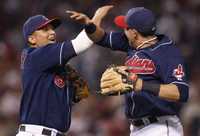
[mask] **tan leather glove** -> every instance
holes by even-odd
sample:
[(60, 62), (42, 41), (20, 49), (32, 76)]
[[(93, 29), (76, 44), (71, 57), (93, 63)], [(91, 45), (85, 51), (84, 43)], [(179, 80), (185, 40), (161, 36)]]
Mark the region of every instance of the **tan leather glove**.
[(101, 80), (101, 94), (106, 95), (114, 95), (121, 94), (132, 91), (134, 88), (136, 82), (138, 78), (138, 76), (136, 74), (128, 72), (128, 67), (126, 66), (113, 66), (109, 68), (103, 73)]

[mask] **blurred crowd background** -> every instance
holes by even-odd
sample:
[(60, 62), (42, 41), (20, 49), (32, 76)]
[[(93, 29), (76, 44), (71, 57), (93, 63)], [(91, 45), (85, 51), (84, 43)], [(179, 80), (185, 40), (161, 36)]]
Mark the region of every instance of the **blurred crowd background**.
[[(158, 32), (166, 34), (176, 41), (177, 45), (181, 50), (185, 58), (187, 65), (187, 73), (189, 77), (190, 91), (190, 99), (181, 109), (180, 116), (184, 126), (185, 136), (200, 136), (200, 72), (199, 68), (200, 64), (199, 58), (200, 58), (200, 0), (55, 0), (1, 0), (0, 9), (0, 78), (0, 136), (14, 136), (17, 130), (18, 125), (18, 118), (21, 93), (20, 68), (19, 69), (20, 57), (20, 53), (23, 48), (22, 26), (25, 20), (32, 15), (41, 14), (50, 17), (59, 17), (63, 20), (63, 24), (57, 30), (57, 36), (59, 41), (74, 38), (82, 28), (78, 23), (72, 22), (66, 14), (64, 10), (74, 10), (86, 13), (91, 17), (92, 17), (96, 9), (103, 5), (110, 4), (114, 4), (115, 7), (104, 20), (103, 26), (108, 31), (115, 31), (120, 30), (114, 26), (113, 20), (115, 16), (126, 13), (128, 9), (137, 6), (144, 6), (154, 11), (158, 19), (157, 25), (158, 29)], [(70, 61), (70, 62), (81, 74), (89, 83), (91, 94), (89, 98), (74, 106), (72, 118), (72, 124), (67, 136), (129, 136), (129, 126), (128, 122), (125, 118), (123, 111), (123, 104), (124, 106), (123, 96), (103, 97), (95, 93), (99, 90), (99, 82), (102, 72), (111, 64), (122, 65), (126, 54), (119, 52), (114, 52), (95, 46), (84, 53)]]

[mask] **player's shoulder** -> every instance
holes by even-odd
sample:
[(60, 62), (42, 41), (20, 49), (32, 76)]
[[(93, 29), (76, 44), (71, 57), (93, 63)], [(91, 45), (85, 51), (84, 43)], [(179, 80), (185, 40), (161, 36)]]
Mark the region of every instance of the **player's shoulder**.
[(158, 40), (159, 41), (155, 44), (149, 47), (145, 48), (142, 49), (137, 52), (142, 52), (140, 53), (145, 54), (149, 56), (155, 58), (153, 57), (157, 58), (161, 58), (165, 57), (164, 58), (168, 56), (168, 57), (171, 56), (178, 56), (176, 55), (180, 56), (181, 54), (180, 50), (177, 47), (174, 41), (167, 36), (165, 35), (160, 34), (156, 35)]
[(21, 53), (21, 55), (25, 55), (23, 54), (27, 55), (31, 54), (36, 48), (34, 48), (29, 46), (25, 48), (24, 48)]
[(173, 40), (168, 37), (169, 36), (159, 34), (158, 36), (157, 34), (158, 40), (158, 41), (154, 46), (149, 49), (149, 51), (153, 54), (161, 55), (161, 56), (165, 55), (169, 55), (170, 53), (170, 57), (171, 56), (175, 55), (176, 56), (181, 54), (179, 49), (176, 45), (176, 44)]
[(170, 49), (174, 48), (174, 44), (175, 45), (174, 41), (167, 36), (166, 35), (158, 34), (160, 35), (156, 35), (158, 40), (158, 41), (155, 45), (151, 47), (150, 51), (152, 51), (152, 52), (161, 50), (166, 49)]
[(53, 43), (50, 43), (44, 46), (38, 47), (31, 47), (24, 49), (27, 50), (28, 54), (31, 54), (29, 55), (34, 54), (38, 52), (44, 52), (42, 51), (49, 52), (47, 51), (52, 49), (50, 48), (56, 48), (62, 45), (62, 43), (57, 42)]

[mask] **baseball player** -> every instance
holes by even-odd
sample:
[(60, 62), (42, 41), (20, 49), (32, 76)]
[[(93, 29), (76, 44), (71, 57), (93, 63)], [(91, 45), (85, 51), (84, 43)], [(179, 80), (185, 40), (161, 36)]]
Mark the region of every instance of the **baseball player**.
[[(22, 78), (22, 85), (23, 93), (21, 101), (20, 114), (20, 123), (19, 130), (17, 136), (64, 136), (64, 132), (65, 132), (69, 129), (71, 121), (71, 112), (72, 104), (77, 101), (88, 96), (88, 89), (86, 85), (79, 77), (75, 71), (69, 65), (65, 65), (70, 59), (70, 58), (74, 57), (89, 48), (93, 43), (88, 37), (84, 30), (78, 34), (76, 38), (72, 40), (61, 42), (56, 42), (56, 35), (55, 30), (61, 23), (60, 19), (57, 18), (53, 19), (49, 19), (42, 15), (36, 15), (31, 17), (24, 23), (23, 28), (23, 34), (25, 42), (25, 48), (22, 52), (21, 62)], [(78, 89), (76, 85), (82, 85), (76, 82), (82, 81), (83, 85), (82, 92), (75, 94)], [(74, 85), (74, 82), (78, 84)], [(79, 97), (78, 100), (75, 98)]]
[[(183, 136), (183, 128), (178, 115), (181, 104), (188, 101), (188, 92), (189, 88), (187, 82), (186, 73), (184, 65), (184, 61), (179, 50), (173, 41), (165, 35), (160, 34), (156, 34), (156, 19), (154, 13), (150, 10), (143, 7), (136, 7), (129, 10), (125, 16), (119, 16), (114, 19), (115, 24), (124, 30), (123, 32), (105, 32), (100, 26), (103, 16), (114, 6), (105, 6), (97, 10), (94, 17), (98, 19), (92, 23), (86, 24), (90, 29), (91, 31), (87, 32), (88, 36), (95, 42), (101, 46), (116, 50), (122, 51), (127, 53), (127, 57), (123, 66), (117, 67), (109, 68), (102, 74), (101, 83), (102, 94), (107, 95), (125, 94), (125, 112), (126, 116), (130, 122), (130, 136)], [(82, 16), (81, 13), (75, 12), (73, 10), (71, 18), (80, 23), (78, 16)]]

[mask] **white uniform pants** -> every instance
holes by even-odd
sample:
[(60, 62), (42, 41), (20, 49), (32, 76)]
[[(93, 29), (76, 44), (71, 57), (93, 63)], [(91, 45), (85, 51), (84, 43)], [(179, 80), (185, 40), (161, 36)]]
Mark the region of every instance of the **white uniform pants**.
[(181, 123), (178, 117), (176, 116), (161, 116), (163, 117), (158, 117), (158, 122), (147, 125), (146, 126), (136, 127), (131, 124), (130, 127), (130, 136), (183, 136), (183, 128)]
[(20, 132), (22, 131), (18, 132), (19, 133), (15, 136), (46, 136), (44, 135), (38, 134), (34, 134), (27, 132)]
[(56, 136), (57, 133), (62, 133), (60, 132), (55, 129), (42, 126), (38, 125), (31, 125), (27, 124), (23, 124), (21, 125), (25, 126), (26, 130), (24, 131), (19, 131), (16, 136), (45, 136), (47, 135), (42, 135), (43, 128), (44, 129), (52, 130), (51, 131), (51, 136)]

